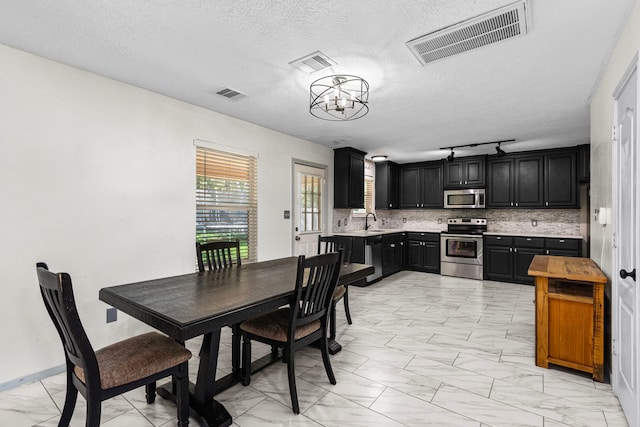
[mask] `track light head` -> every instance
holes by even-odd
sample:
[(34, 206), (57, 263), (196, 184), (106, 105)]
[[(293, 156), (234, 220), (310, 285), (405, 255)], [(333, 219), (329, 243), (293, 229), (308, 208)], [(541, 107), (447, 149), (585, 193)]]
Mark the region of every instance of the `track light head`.
[(451, 151), (450, 155), (446, 158), (448, 162), (452, 162), (454, 160), (454, 156), (455, 154), (452, 148)]
[(501, 149), (500, 144), (499, 142), (496, 148), (497, 156), (499, 157), (503, 157), (506, 153), (505, 151)]

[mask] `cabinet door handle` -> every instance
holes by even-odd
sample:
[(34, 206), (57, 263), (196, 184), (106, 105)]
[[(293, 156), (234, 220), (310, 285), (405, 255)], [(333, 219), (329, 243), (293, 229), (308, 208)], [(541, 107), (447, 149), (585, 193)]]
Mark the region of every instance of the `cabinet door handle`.
[(419, 204), (416, 204), (416, 207), (419, 207)]
[(464, 181), (465, 186), (467, 183), (468, 185), (468, 181)]
[(513, 248), (509, 248), (510, 252), (513, 252)]
[(513, 208), (514, 204), (513, 202), (512, 202), (510, 202), (510, 206), (512, 206)]
[(395, 244), (390, 244), (391, 249), (392, 248), (395, 248)]
[(547, 248), (546, 252), (547, 256), (549, 254), (549, 250)]
[(514, 247), (514, 252), (517, 253), (518, 252), (516, 247), (515, 249)]
[(559, 242), (560, 243), (565, 243), (565, 240), (564, 239), (560, 239)]
[(545, 202), (545, 206), (549, 206), (549, 202)]
[(519, 205), (518, 201), (517, 203), (516, 201), (515, 206), (518, 207)]
[(528, 241), (529, 241), (533, 240), (530, 238), (525, 239)]

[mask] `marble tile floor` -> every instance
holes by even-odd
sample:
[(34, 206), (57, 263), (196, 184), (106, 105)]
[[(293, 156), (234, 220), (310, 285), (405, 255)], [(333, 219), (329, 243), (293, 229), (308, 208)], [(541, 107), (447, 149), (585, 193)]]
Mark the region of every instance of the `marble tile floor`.
[[(350, 305), (354, 324), (347, 325), (340, 303), (338, 310), (338, 339), (344, 350), (331, 358), (338, 384), (332, 386), (327, 380), (318, 349), (304, 349), (296, 354), (296, 372), (301, 414), (296, 416), (291, 412), (285, 365), (277, 363), (253, 376), (250, 386), (237, 385), (217, 396), (233, 416), (234, 426), (246, 427), (272, 425), (321, 426), (509, 426), (561, 427), (566, 426), (622, 427), (628, 425), (609, 384), (594, 383), (588, 374), (558, 368), (542, 369), (534, 365), (534, 295), (532, 286), (455, 278), (416, 272), (401, 272), (366, 288), (350, 287)], [(0, 393), (0, 426), (56, 426), (64, 398), (65, 377), (61, 374)], [(159, 397), (153, 405), (147, 405), (141, 388), (103, 403), (102, 425), (112, 427), (175, 426), (175, 407)], [(218, 374), (230, 372), (230, 332), (224, 328)], [(84, 400), (79, 396), (71, 426), (84, 426)], [(257, 357), (270, 350), (256, 343), (253, 354)], [(199, 341), (194, 340), (187, 344), (197, 356)], [(193, 356), (190, 375), (194, 377), (198, 359)]]

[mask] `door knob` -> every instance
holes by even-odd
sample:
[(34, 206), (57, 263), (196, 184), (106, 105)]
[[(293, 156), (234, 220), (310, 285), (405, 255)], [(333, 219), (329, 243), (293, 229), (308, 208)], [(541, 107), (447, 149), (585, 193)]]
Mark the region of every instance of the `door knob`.
[(630, 277), (635, 281), (636, 281), (636, 269), (634, 268), (631, 272), (627, 272), (625, 269), (621, 269), (619, 273), (620, 277), (623, 279)]
[(300, 236), (295, 236), (295, 240), (297, 241), (301, 240)]

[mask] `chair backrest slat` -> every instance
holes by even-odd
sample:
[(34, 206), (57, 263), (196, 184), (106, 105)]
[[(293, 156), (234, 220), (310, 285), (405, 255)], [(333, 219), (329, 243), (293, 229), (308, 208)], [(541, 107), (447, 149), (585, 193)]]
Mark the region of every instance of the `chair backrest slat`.
[(352, 250), (352, 238), (347, 236), (318, 236), (318, 254), (333, 252), (337, 252), (338, 250), (342, 250), (343, 256), (343, 262), (350, 262), (351, 258)]
[(213, 241), (205, 243), (196, 242), (196, 251), (199, 271), (224, 269), (232, 267), (234, 263), (231, 250), (234, 249), (236, 254), (235, 259), (236, 266), (241, 266), (240, 244), (238, 239), (230, 241)]

